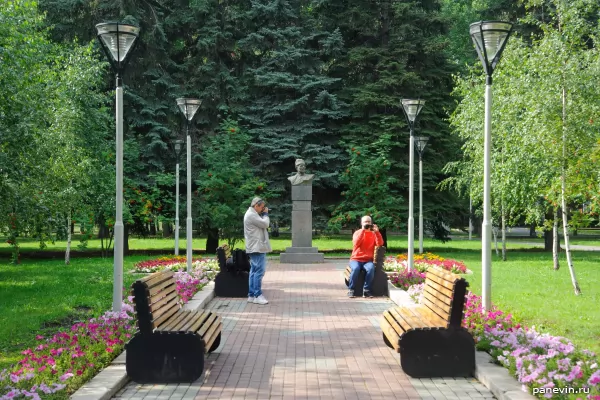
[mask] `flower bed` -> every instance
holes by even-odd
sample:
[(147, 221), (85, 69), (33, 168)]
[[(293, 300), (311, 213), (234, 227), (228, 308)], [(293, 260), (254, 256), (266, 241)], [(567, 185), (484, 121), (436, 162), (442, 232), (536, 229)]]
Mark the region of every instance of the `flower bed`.
[[(135, 264), (133, 272), (136, 273), (151, 273), (161, 271), (165, 269), (169, 269), (174, 271), (187, 268), (186, 262), (187, 258), (184, 256), (170, 256), (168, 257), (160, 257), (156, 259), (150, 260), (141, 261)], [(193, 258), (192, 263), (200, 261), (211, 261), (200, 258)]]
[(60, 332), (49, 338), (38, 336), (39, 345), (34, 348), (23, 351), (23, 358), (15, 365), (0, 372), (0, 395), (2, 400), (23, 398), (32, 399), (65, 399), (80, 386), (91, 378), (107, 365), (123, 350), (124, 344), (135, 331), (133, 320), (133, 306), (129, 303), (124, 303), (121, 313), (107, 312), (98, 319), (91, 319), (85, 323), (78, 323), (72, 326), (70, 331)]
[[(463, 262), (452, 259), (446, 259), (432, 253), (426, 253), (422, 254), (414, 254), (413, 266), (421, 272), (425, 272), (431, 265), (438, 266), (455, 274), (464, 274), (469, 272), (466, 266)], [(401, 254), (395, 257), (390, 256), (385, 259), (383, 267), (385, 271), (392, 272), (397, 272), (407, 268), (407, 254)]]
[(587, 399), (600, 400), (600, 372), (596, 355), (590, 351), (577, 349), (568, 339), (538, 332), (533, 328), (522, 327), (510, 314), (505, 313), (494, 306), (484, 315), (480, 297), (469, 292), (467, 296), (463, 324), (474, 336), (478, 349), (489, 352), (496, 362), (508, 368), (510, 374), (523, 384), (523, 390), (532, 393), (534, 388), (544, 389), (563, 388), (576, 388), (589, 389), (589, 393), (581, 394), (551, 393), (535, 394), (539, 398), (570, 399)]
[[(0, 400), (17, 399), (67, 399), (69, 395), (94, 376), (122, 352), (125, 342), (135, 333), (134, 314), (131, 302), (134, 298), (130, 297), (124, 304), (120, 313), (106, 312), (102, 317), (73, 325), (69, 332), (59, 332), (49, 339), (38, 335), (39, 345), (32, 349), (28, 349), (22, 352), (24, 357), (15, 365), (0, 372)], [(184, 257), (183, 262), (162, 264), (163, 268), (174, 268), (178, 271), (174, 275), (181, 304), (185, 304), (215, 276), (218, 265), (217, 260), (194, 260), (192, 274), (185, 272), (186, 265)]]
[(191, 274), (186, 273), (187, 265), (185, 257), (176, 256), (174, 257), (163, 257), (153, 260), (143, 261), (135, 264), (135, 272), (143, 272), (147, 273), (168, 270), (176, 271), (174, 277), (177, 283), (177, 291), (179, 295), (180, 301), (183, 304), (187, 303), (192, 296), (206, 285), (209, 281), (214, 279), (219, 269), (218, 263), (216, 259), (194, 259), (192, 263), (192, 270)]

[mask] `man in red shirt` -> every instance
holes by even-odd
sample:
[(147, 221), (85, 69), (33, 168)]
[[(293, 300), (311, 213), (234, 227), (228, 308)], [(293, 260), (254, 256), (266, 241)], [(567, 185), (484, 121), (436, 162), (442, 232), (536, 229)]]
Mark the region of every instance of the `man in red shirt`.
[(353, 236), (353, 250), (350, 261), (351, 272), (348, 284), (348, 297), (355, 298), (354, 288), (354, 283), (359, 276), (361, 269), (364, 269), (366, 273), (363, 293), (363, 297), (373, 297), (371, 293), (371, 286), (375, 273), (375, 267), (373, 262), (374, 254), (374, 250), (376, 246), (382, 246), (384, 242), (378, 227), (372, 224), (372, 220), (370, 216), (363, 216), (361, 220), (361, 225), (362, 229), (357, 230)]

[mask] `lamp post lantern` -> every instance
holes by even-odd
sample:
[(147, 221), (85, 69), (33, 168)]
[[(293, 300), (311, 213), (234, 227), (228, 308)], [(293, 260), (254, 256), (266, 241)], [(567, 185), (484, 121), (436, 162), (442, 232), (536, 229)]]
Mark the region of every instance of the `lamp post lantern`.
[(423, 185), (422, 180), (423, 174), (422, 161), (422, 157), (426, 147), (429, 137), (420, 136), (415, 138), (415, 144), (417, 151), (419, 155), (419, 253), (422, 254), (423, 252), (423, 234), (424, 230), (423, 223)]
[(179, 181), (180, 183), (179, 174), (179, 161), (181, 153), (181, 146), (183, 142), (182, 140), (175, 140), (174, 144), (176, 159), (176, 197), (175, 230), (175, 250), (174, 254), (179, 256), (179, 226), (180, 228), (179, 221)]
[(124, 245), (123, 204), (123, 99), (122, 80), (121, 76), (130, 57), (132, 49), (136, 44), (140, 29), (136, 26), (114, 22), (96, 24), (98, 39), (114, 71), (116, 80), (116, 190), (116, 211), (114, 229), (114, 255), (113, 278), (113, 311), (117, 312), (121, 311), (123, 296), (123, 267)]
[(497, 65), (512, 30), (512, 24), (508, 22), (496, 21), (480, 21), (470, 24), (470, 34), (481, 62), (486, 73), (485, 108), (484, 135), (484, 182), (482, 236), (482, 303), (484, 312), (491, 309), (491, 182), (490, 174), (491, 164), (491, 127), (492, 75)]
[(404, 99), (401, 102), (410, 130), (409, 159), (409, 191), (408, 242), (408, 270), (412, 270), (413, 266), (414, 244), (414, 220), (413, 213), (414, 191), (414, 150), (415, 146), (414, 141), (414, 125), (417, 117), (426, 102), (424, 100)]
[(191, 206), (192, 202), (191, 195), (191, 139), (189, 131), (189, 125), (201, 104), (201, 100), (192, 98), (177, 98), (176, 102), (186, 119), (187, 158), (187, 208), (186, 231), (186, 238), (187, 242), (186, 246), (187, 272), (191, 274), (192, 266), (192, 210)]

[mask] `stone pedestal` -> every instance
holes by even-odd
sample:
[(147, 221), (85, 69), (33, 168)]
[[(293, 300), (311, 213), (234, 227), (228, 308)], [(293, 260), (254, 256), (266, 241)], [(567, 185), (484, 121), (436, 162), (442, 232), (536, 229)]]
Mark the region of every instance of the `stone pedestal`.
[(324, 257), (323, 253), (319, 253), (317, 248), (312, 246), (312, 211), (311, 207), (312, 195), (312, 182), (311, 181), (296, 185), (292, 185), (292, 247), (288, 247), (285, 252), (280, 254), (280, 263), (320, 263), (324, 262)]

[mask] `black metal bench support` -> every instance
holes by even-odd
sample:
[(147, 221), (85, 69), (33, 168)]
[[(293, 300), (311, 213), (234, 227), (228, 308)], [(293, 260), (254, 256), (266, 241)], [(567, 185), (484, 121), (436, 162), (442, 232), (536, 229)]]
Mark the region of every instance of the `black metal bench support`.
[(400, 359), (402, 368), (405, 373), (413, 378), (436, 377), (468, 377), (474, 375), (475, 367), (475, 344), (472, 335), (466, 330), (462, 328), (447, 328), (449, 329), (416, 330), (405, 333), (400, 340)]

